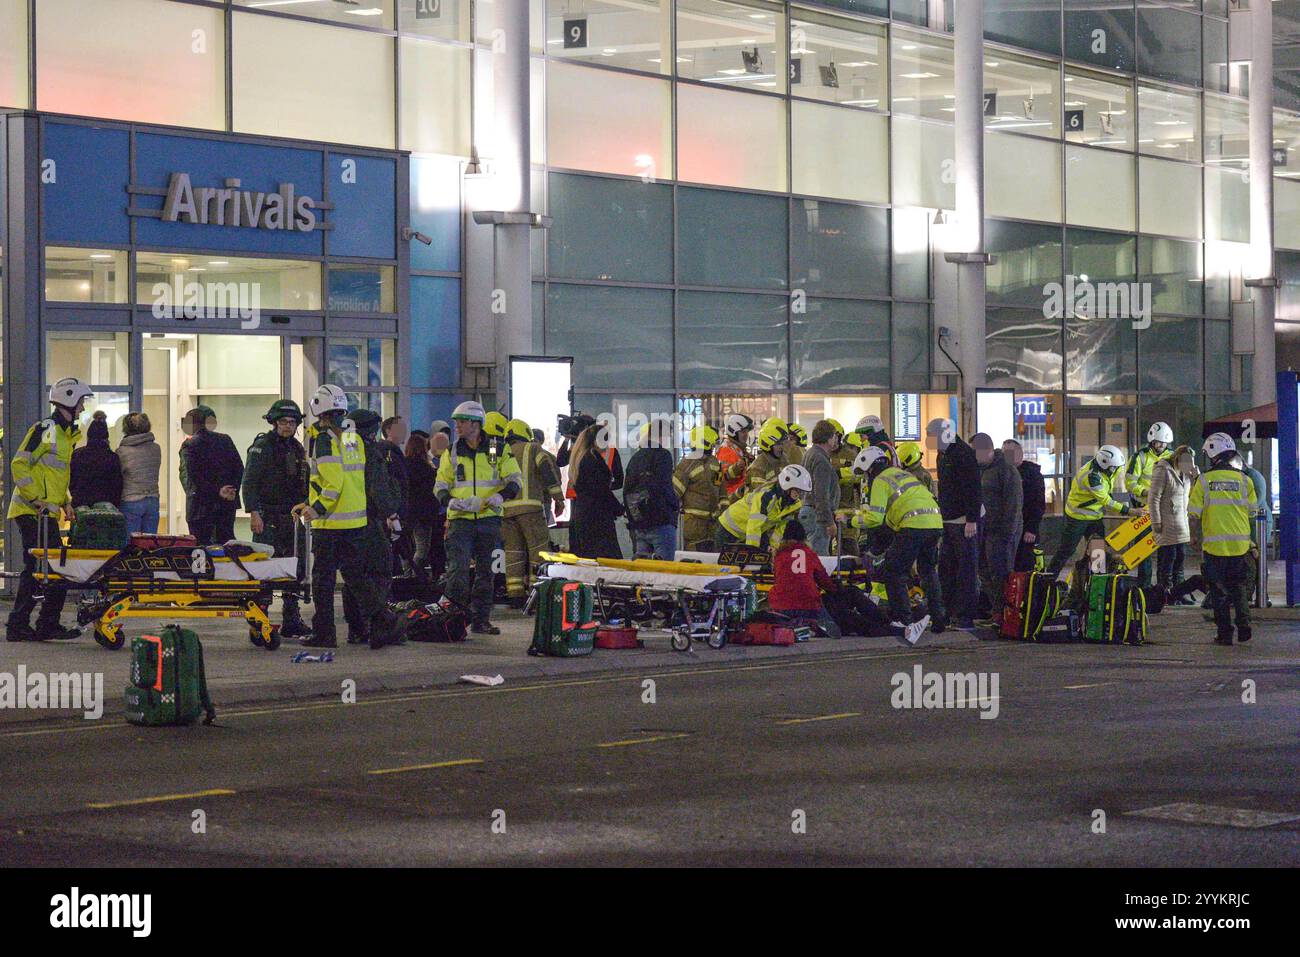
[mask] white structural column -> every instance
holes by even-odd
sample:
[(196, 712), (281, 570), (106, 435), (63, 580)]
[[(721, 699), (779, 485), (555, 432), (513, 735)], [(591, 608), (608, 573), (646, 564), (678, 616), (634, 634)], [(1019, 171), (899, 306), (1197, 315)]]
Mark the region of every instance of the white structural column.
[[(985, 331), (985, 297), (987, 256), (984, 249), (984, 138), (983, 97), (983, 0), (960, 0), (954, 12), (955, 58), (955, 223), (949, 227), (945, 258), (957, 269), (956, 328), (962, 373), (962, 433), (967, 435), (973, 430), (976, 389), (985, 384), (986, 364)], [(941, 315), (937, 325), (947, 325)]]
[(1251, 0), (1251, 60), (1249, 76), (1250, 263), (1245, 276), (1246, 285), (1252, 288), (1254, 309), (1254, 347), (1252, 383), (1252, 404), (1261, 405), (1276, 401), (1275, 314), (1277, 282), (1274, 263), (1273, 148), (1273, 54), (1272, 3), (1268, 0)]
[[(494, 0), (497, 32), (493, 36), (495, 152), (493, 174), (496, 212), (531, 214), (529, 0)], [(532, 312), (530, 238), (531, 223), (525, 221), (505, 222), (495, 226), (495, 275), (497, 308), (496, 318), (497, 408), (504, 408), (509, 396), (509, 357), (513, 354), (529, 354), (532, 350)]]

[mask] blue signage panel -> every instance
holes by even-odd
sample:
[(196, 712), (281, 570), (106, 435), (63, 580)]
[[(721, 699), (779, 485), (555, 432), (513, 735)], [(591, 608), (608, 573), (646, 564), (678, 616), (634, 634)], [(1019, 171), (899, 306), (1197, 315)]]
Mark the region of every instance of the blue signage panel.
[(129, 133), (125, 129), (93, 127), (50, 122), (43, 125), (42, 154), (42, 203), (46, 243), (92, 243), (111, 246), (125, 246), (129, 241), (129, 221), (126, 213), (129, 197), (126, 191), (130, 175)]
[[(318, 226), (332, 218), (319, 209), (313, 211), (317, 228), (308, 230), (289, 228), (273, 219), (267, 226), (249, 225), (248, 220), (266, 208), (270, 196), (279, 196), (289, 208), (284, 214), (291, 217), (303, 197), (317, 204), (323, 197), (322, 155), (321, 151), (142, 132), (136, 135), (135, 186), (167, 190), (177, 173), (186, 174), (193, 189), (230, 189), (239, 191), (241, 225), (219, 225), (212, 222), (164, 221), (159, 218), (137, 217), (137, 244), (175, 249), (204, 249), (302, 255), (323, 255), (323, 232)], [(133, 195), (131, 205), (144, 209), (164, 209), (164, 196)]]
[(331, 154), (329, 161), (330, 174), (329, 199), (334, 207), (329, 216), (335, 227), (330, 235), (330, 255), (390, 259), (396, 258), (395, 242), (396, 162), (388, 158)]
[(1300, 379), (1294, 371), (1277, 372), (1277, 411), (1278, 417), (1277, 464), (1281, 504), (1278, 528), (1280, 555), (1285, 564), (1287, 603), (1291, 607), (1300, 604)]
[(893, 423), (894, 440), (915, 440), (921, 439), (921, 422), (920, 395), (915, 393), (895, 393), (894, 398)]

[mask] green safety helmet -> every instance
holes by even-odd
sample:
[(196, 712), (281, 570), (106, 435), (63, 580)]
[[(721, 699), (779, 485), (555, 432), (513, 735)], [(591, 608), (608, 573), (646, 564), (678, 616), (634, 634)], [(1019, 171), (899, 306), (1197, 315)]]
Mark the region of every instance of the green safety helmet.
[(264, 418), (269, 424), (275, 424), (280, 418), (290, 418), (301, 424), (304, 417), (301, 409), (296, 402), (290, 399), (281, 399), (273, 403)]
[(764, 421), (760, 430), (758, 441), (760, 449), (770, 452), (775, 446), (790, 435), (789, 428), (783, 419), (773, 416)]

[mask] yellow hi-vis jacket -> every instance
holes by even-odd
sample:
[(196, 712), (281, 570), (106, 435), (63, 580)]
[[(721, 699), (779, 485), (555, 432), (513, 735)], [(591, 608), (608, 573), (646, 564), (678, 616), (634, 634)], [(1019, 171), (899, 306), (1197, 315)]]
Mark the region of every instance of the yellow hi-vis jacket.
[(1227, 467), (1218, 467), (1202, 474), (1193, 486), (1189, 497), (1188, 512), (1191, 517), (1199, 519), (1202, 549), (1207, 554), (1217, 556), (1242, 556), (1250, 549), (1252, 541), (1252, 520), (1258, 508), (1255, 487), (1250, 477), (1243, 472)]
[(441, 500), (445, 492), (450, 500), (479, 499), (479, 509), (475, 511), (447, 508), (447, 520), (500, 518), (503, 510), (492, 506), (487, 501), (494, 495), (501, 495), (504, 500), (508, 488), (516, 493), (523, 487), (519, 465), (512, 455), (492, 455), (487, 436), (482, 436), (477, 449), (471, 449), (463, 439), (458, 439), (440, 459), (435, 485), (435, 493)]
[(903, 528), (926, 529), (941, 529), (943, 525), (937, 501), (920, 480), (903, 469), (888, 466), (871, 481), (867, 502), (853, 517), (852, 526), (862, 529), (873, 529), (884, 525), (896, 532)]
[(1146, 505), (1156, 464), (1172, 454), (1172, 448), (1156, 454), (1149, 446), (1138, 451), (1126, 467), (1126, 485), (1134, 501), (1142, 505)]
[(360, 435), (350, 429), (338, 434), (318, 423), (309, 428), (307, 432), (310, 470), (308, 504), (319, 517), (312, 525), (314, 530), (339, 530), (363, 528), (367, 525), (367, 495), (365, 475), (366, 459), (365, 444)]
[(798, 515), (801, 505), (801, 501), (786, 501), (781, 490), (777, 485), (770, 485), (745, 494), (729, 506), (719, 517), (720, 525), (731, 534), (753, 547), (759, 546), (765, 533), (772, 532), (773, 543), (778, 539), (787, 522)]
[(26, 515), (36, 516), (43, 504), (55, 509), (70, 502), (69, 485), (71, 456), (80, 434), (75, 422), (63, 424), (58, 417), (52, 417), (33, 424), (10, 462), (14, 488), (7, 514), (10, 519)]
[(698, 518), (713, 519), (717, 514), (723, 494), (723, 467), (715, 456), (707, 453), (693, 452), (683, 457), (674, 468), (673, 485), (681, 502), (681, 509), (684, 514)]
[(559, 471), (554, 458), (535, 442), (514, 442), (510, 444), (509, 456), (518, 465), (521, 483), (521, 490), (519, 496), (504, 503), (503, 511), (506, 517), (532, 511), (543, 512), (543, 496), (553, 499), (563, 497)]
[(1105, 509), (1118, 514), (1127, 514), (1130, 506), (1115, 501), (1111, 494), (1114, 478), (1097, 467), (1095, 461), (1089, 460), (1074, 476), (1065, 507), (1065, 516), (1080, 521), (1093, 521), (1101, 518)]

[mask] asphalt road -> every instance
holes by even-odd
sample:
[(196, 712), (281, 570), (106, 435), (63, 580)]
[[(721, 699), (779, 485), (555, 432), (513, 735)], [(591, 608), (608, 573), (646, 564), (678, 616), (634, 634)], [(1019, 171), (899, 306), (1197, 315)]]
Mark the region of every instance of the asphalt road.
[[(1299, 670), (1292, 661), (1255, 658), (1207, 645), (1133, 649), (984, 642), (960, 648), (902, 649), (508, 684), (498, 689), (470, 688), (229, 711), (214, 728), (140, 729), (113, 722), (62, 721), (0, 731), (0, 865), (431, 865), (435, 864), (692, 865), (1294, 865), (1300, 861)], [(905, 710), (891, 706), (891, 676), (916, 664), (928, 671), (997, 674), (999, 686), (965, 708)], [(1193, 822), (1138, 817), (1130, 813), (1175, 803), (1234, 809), (1249, 827), (1210, 823), (1216, 811), (1192, 811)], [(1245, 678), (1255, 681), (1257, 703), (1241, 702)], [(1298, 816), (1270, 824), (1249, 811)], [(654, 681), (654, 704), (644, 703), (646, 677)], [(195, 834), (196, 811), (202, 811), (206, 830)]]

